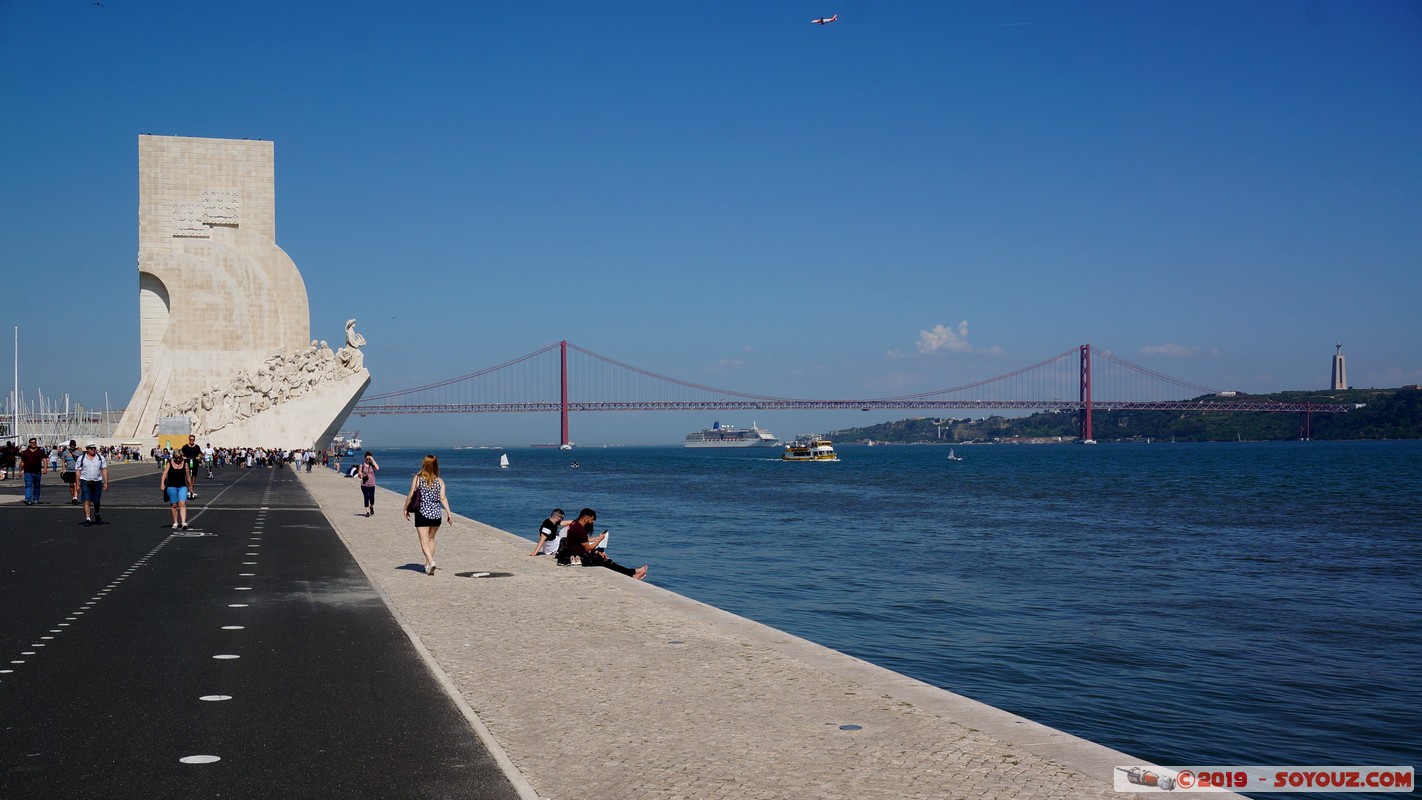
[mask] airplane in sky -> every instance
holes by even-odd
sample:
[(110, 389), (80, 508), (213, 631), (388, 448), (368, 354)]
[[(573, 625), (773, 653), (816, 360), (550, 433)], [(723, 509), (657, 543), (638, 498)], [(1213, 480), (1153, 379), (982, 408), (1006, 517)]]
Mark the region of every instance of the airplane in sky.
[(819, 18), (812, 20), (812, 24), (825, 25), (837, 21), (837, 13), (829, 18)]

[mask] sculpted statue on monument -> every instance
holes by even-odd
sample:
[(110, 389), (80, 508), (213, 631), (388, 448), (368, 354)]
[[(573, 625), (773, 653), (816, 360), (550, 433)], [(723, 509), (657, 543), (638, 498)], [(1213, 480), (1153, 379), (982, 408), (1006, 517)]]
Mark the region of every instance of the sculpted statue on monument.
[(346, 346), (352, 348), (358, 348), (364, 346), (366, 342), (365, 338), (357, 332), (355, 330), (356, 319), (350, 319), (345, 322), (346, 340)]
[(365, 338), (355, 330), (355, 319), (348, 319), (345, 325), (346, 339), (346, 346), (341, 348), (337, 353), (343, 374), (358, 372), (363, 369), (363, 355), (358, 349), (366, 344)]

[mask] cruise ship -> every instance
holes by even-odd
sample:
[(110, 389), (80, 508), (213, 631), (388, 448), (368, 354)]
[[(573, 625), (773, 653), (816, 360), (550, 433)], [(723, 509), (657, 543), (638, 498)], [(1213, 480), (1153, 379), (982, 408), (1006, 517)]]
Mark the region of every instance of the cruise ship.
[(359, 454), (363, 447), (363, 443), (359, 436), (359, 431), (351, 432), (341, 431), (336, 434), (331, 443), (330, 448), (335, 454), (350, 456)]
[(765, 447), (777, 445), (780, 440), (768, 431), (761, 429), (754, 423), (750, 429), (739, 429), (733, 426), (723, 426), (716, 421), (711, 428), (687, 434), (684, 447)]

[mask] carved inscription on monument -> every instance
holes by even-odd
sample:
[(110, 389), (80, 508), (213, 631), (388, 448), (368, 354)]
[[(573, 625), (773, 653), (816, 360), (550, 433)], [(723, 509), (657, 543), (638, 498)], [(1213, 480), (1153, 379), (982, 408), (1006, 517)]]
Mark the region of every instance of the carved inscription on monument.
[(203, 190), (200, 202), (175, 202), (170, 205), (171, 236), (183, 238), (209, 238), (211, 226), (237, 227), (240, 222), (241, 193), (233, 190)]
[(170, 213), (171, 235), (175, 237), (198, 238), (208, 238), (210, 229), (204, 224), (205, 212), (204, 204), (195, 202), (173, 202), (170, 207)]
[(212, 190), (203, 191), (203, 201), (205, 217), (205, 222), (210, 225), (220, 225), (237, 226), (240, 221), (240, 193), (236, 191)]

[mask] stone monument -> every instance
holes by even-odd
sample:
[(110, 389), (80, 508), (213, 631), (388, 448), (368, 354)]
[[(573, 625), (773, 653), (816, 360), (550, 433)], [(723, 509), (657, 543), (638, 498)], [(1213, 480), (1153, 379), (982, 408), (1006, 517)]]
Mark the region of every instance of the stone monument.
[(1345, 390), (1349, 388), (1347, 383), (1345, 359), (1341, 352), (1341, 344), (1337, 344), (1335, 355), (1332, 360), (1331, 375), (1331, 389), (1336, 390)]
[(140, 382), (113, 435), (124, 440), (147, 441), (156, 435), (160, 417), (186, 416), (200, 442), (218, 446), (325, 447), (371, 381), (359, 349), (366, 341), (347, 320), (344, 345), (334, 352), (326, 342), (311, 339), (306, 289), (296, 265), (275, 242), (274, 144), (270, 141), (214, 139), (143, 135), (139, 137), (139, 292), (141, 363)]

